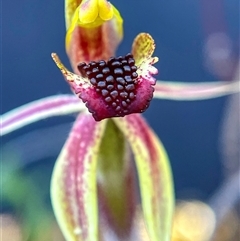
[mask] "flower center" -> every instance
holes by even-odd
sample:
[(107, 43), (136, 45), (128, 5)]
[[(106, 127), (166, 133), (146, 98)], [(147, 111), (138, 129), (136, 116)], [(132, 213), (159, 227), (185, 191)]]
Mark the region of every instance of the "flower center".
[(136, 79), (138, 76), (137, 72), (137, 68), (135, 65), (135, 60), (133, 59), (133, 55), (129, 53), (124, 57), (120, 56), (116, 58), (112, 57), (106, 62), (103, 60), (97, 62), (93, 61), (87, 64), (83, 62), (78, 65), (78, 69), (83, 77), (87, 77), (90, 81), (90, 83), (94, 86), (97, 93), (102, 96), (107, 106), (111, 107), (115, 110), (117, 114), (116, 116), (123, 116), (129, 113), (129, 106), (136, 97), (136, 87), (137, 83)]

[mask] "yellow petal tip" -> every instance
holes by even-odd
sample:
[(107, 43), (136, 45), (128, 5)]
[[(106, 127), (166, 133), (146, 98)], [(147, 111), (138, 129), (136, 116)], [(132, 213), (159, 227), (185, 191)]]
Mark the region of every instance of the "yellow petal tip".
[(95, 26), (97, 22), (99, 25), (105, 21), (111, 20), (112, 19), (114, 14), (113, 7), (108, 1), (104, 0), (85, 0), (87, 1), (83, 1), (80, 5), (79, 12), (79, 21), (81, 25), (87, 25), (92, 23), (93, 25), (94, 26)]
[(105, 0), (99, 0), (98, 2), (99, 12), (99, 16), (102, 20), (107, 21), (113, 18), (113, 7), (110, 3)]
[(94, 22), (98, 16), (98, 1), (96, 0), (86, 0), (88, 1), (84, 1), (80, 4), (79, 13), (79, 21), (83, 24), (88, 24)]

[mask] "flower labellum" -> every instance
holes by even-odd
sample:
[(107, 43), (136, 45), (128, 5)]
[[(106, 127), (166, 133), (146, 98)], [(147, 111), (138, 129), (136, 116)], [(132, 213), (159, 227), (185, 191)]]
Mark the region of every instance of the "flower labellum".
[[(134, 64), (135, 62), (132, 55), (129, 54), (124, 58), (121, 56), (117, 58), (110, 58), (107, 63), (104, 61), (94, 62), (90, 62), (87, 66), (86, 63), (82, 63), (78, 66), (81, 73), (89, 78), (91, 83), (94, 87), (100, 98), (104, 98), (103, 99), (107, 107), (113, 116), (123, 116), (127, 114), (131, 113), (131, 108), (138, 109), (142, 112), (148, 107), (148, 103), (152, 97), (152, 93), (147, 100), (146, 104), (143, 105), (142, 108), (138, 106), (132, 106), (136, 97), (137, 83), (136, 79), (138, 75), (136, 72), (137, 68)], [(84, 102), (88, 100), (88, 98), (86, 95), (86, 100), (80, 93), (80, 98), (82, 98)], [(91, 103), (89, 100), (89, 105), (88, 107), (91, 113)], [(153, 87), (152, 90), (153, 93)]]
[[(92, 61), (88, 63), (83, 62), (78, 65), (79, 75), (72, 73), (65, 68), (58, 58), (56, 54), (52, 54), (53, 59), (62, 72), (65, 78), (72, 88), (75, 93), (82, 99), (89, 111), (97, 122), (98, 121), (107, 118), (123, 116), (134, 113), (142, 113), (147, 109), (153, 96), (154, 87), (156, 80), (151, 76), (158, 73), (157, 69), (151, 65), (158, 61), (158, 58), (151, 57), (155, 47), (154, 41), (150, 35), (145, 33), (142, 33), (137, 36), (133, 44), (132, 51), (135, 54), (128, 54), (124, 57), (112, 57), (107, 61), (102, 60), (98, 61)], [(135, 55), (137, 57), (136, 64), (134, 59)]]

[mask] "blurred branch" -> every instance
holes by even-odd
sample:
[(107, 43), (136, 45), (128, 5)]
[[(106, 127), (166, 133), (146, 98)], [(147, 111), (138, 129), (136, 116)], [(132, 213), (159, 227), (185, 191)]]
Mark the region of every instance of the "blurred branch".
[(222, 154), (222, 159), (224, 167), (224, 171), (227, 177), (228, 176), (229, 176), (236, 172), (239, 168), (240, 152), (239, 146), (240, 148), (240, 94), (236, 94), (229, 97), (225, 112), (223, 121), (222, 126), (222, 131), (220, 139), (220, 147)]
[(238, 170), (235, 174), (230, 176), (217, 191), (210, 200), (209, 203), (215, 214), (216, 220), (215, 231), (217, 228), (222, 222), (224, 218), (239, 200), (240, 199), (239, 180), (240, 174), (240, 170)]
[[(240, 168), (239, 164), (240, 156), (240, 148), (239, 150), (240, 142), (240, 95), (239, 93), (229, 97), (226, 107), (225, 113), (222, 124), (222, 129), (220, 143), (220, 147), (222, 152), (223, 158), (223, 162), (225, 169), (225, 173), (227, 176), (231, 175), (236, 172)], [(237, 70), (235, 74), (234, 79), (240, 79), (240, 62), (239, 62)]]
[[(225, 180), (222, 185), (213, 196), (209, 202), (209, 204), (212, 208), (215, 213), (216, 220), (215, 231), (220, 226), (226, 216), (233, 210), (235, 205), (240, 199), (240, 190), (239, 186), (240, 174), (240, 167), (239, 163), (240, 157), (240, 148), (239, 150), (240, 142), (240, 94), (238, 93), (229, 97), (224, 116), (222, 126), (220, 142), (220, 146), (222, 153), (223, 157), (224, 171), (226, 175)], [(239, 80), (240, 68), (240, 62), (239, 62), (235, 73), (233, 79)], [(213, 240), (213, 237), (210, 239)]]

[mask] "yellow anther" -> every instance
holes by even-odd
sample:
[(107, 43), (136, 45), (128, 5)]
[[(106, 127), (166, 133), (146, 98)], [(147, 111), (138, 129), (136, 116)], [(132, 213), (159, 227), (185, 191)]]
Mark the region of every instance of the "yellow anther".
[(86, 24), (94, 22), (98, 16), (98, 0), (84, 0), (86, 1), (82, 1), (81, 5), (80, 3), (79, 14), (79, 20), (82, 24)]
[(112, 19), (113, 17), (113, 7), (108, 1), (104, 0), (98, 0), (99, 14), (99, 16), (101, 19), (106, 21)]
[[(108, 21), (112, 21), (112, 29), (119, 39), (122, 39), (122, 23), (123, 21), (119, 12), (109, 1), (105, 0), (82, 0), (79, 6), (73, 11), (72, 6), (76, 7), (76, 3), (74, 6), (72, 3), (73, 0), (66, 0), (68, 4), (66, 4), (66, 24), (67, 28), (66, 41), (66, 48), (68, 49), (72, 36), (73, 31), (77, 27), (89, 29), (98, 27), (102, 25)], [(69, 15), (71, 12), (72, 16)]]
[(99, 23), (109, 20), (113, 17), (113, 8), (111, 4), (108, 1), (104, 0), (85, 0), (80, 4), (79, 13), (79, 21), (81, 24), (82, 25), (98, 22)]

